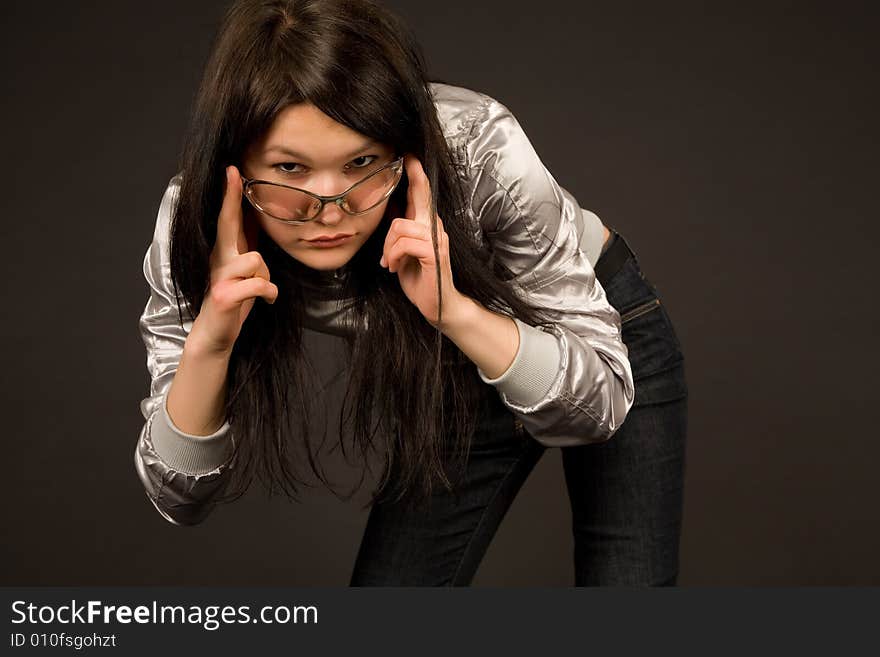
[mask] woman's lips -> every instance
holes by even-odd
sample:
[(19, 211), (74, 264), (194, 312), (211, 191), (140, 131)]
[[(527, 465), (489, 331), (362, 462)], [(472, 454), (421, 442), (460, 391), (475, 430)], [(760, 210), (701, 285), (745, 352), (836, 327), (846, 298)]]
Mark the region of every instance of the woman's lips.
[(344, 236), (331, 240), (307, 240), (307, 243), (318, 248), (329, 248), (341, 245), (349, 241), (354, 235), (344, 235)]

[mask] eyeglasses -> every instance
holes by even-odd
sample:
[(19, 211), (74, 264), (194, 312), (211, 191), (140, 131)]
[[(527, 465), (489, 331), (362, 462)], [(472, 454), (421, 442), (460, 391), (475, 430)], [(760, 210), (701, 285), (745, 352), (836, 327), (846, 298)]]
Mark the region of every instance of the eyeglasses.
[(393, 192), (402, 177), (404, 156), (402, 156), (377, 169), (340, 194), (333, 196), (321, 196), (300, 188), (273, 182), (242, 177), (244, 195), (256, 209), (277, 220), (294, 225), (300, 225), (315, 219), (321, 212), (327, 203), (334, 203), (349, 215), (361, 215), (378, 206)]

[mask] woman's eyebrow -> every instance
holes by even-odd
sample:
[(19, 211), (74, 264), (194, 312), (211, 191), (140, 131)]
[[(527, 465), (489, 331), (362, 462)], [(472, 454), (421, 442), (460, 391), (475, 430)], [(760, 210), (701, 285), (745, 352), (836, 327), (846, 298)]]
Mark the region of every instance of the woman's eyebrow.
[[(278, 152), (302, 160), (310, 160), (307, 156), (300, 154), (284, 145), (276, 144), (268, 147), (263, 153)], [(376, 145), (375, 140), (369, 140), (363, 144), (363, 145), (346, 156), (345, 159), (349, 159), (361, 152)]]

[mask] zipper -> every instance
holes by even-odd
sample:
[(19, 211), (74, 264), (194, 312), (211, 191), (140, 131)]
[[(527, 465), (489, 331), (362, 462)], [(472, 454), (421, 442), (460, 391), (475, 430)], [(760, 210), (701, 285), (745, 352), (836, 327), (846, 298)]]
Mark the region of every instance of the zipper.
[(652, 310), (660, 305), (660, 298), (655, 298), (632, 309), (621, 315), (621, 323), (627, 322)]

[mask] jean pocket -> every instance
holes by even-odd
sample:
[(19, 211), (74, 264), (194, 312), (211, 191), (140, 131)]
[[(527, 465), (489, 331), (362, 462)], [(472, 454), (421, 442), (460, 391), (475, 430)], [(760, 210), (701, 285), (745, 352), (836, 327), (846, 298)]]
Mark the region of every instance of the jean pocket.
[(621, 322), (623, 324), (628, 322), (646, 313), (659, 308), (661, 303), (659, 298), (654, 298), (649, 301), (637, 304), (636, 306), (620, 314)]
[(663, 371), (670, 370), (684, 360), (681, 347), (668, 316), (659, 297), (654, 296), (634, 304), (620, 313), (622, 338), (627, 348), (634, 379), (637, 381)]
[(671, 368), (645, 375), (635, 381), (635, 393), (634, 406), (638, 407), (665, 403), (679, 400), (688, 396), (688, 390), (686, 381), (684, 360), (674, 364)]

